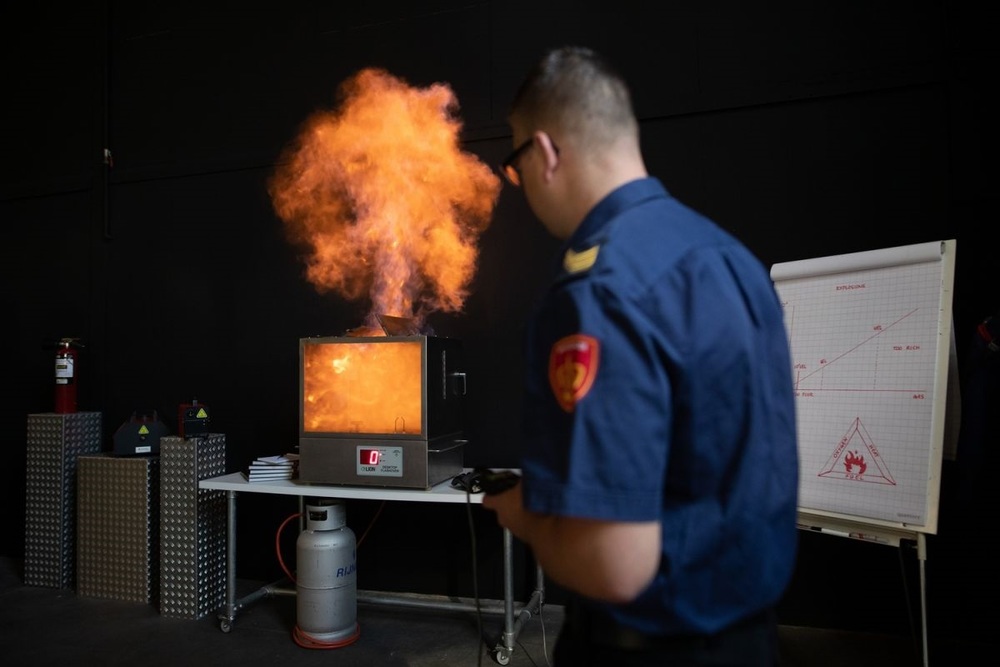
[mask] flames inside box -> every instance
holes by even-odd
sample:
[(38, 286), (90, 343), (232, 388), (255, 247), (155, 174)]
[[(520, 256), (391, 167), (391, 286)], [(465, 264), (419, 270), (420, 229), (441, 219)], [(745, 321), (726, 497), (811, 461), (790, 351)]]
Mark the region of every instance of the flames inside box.
[(427, 488), (461, 472), (463, 461), (462, 404), (466, 389), (461, 347), (458, 340), (421, 335), (397, 336), (301, 338), (300, 342), (300, 481), (309, 483)]

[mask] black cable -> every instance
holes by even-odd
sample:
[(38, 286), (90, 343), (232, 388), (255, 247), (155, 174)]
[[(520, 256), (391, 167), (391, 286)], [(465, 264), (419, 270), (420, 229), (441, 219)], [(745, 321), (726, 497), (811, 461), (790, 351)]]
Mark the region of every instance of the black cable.
[[(517, 640), (516, 644), (521, 647), (522, 651), (534, 667), (538, 667), (538, 663), (533, 659), (528, 650), (521, 640)], [(546, 657), (547, 660), (547, 654)]]

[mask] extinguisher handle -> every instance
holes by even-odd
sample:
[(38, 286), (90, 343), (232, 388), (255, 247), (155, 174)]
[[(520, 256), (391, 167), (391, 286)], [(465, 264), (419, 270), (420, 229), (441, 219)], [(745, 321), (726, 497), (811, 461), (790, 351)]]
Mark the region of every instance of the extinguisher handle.
[(77, 349), (81, 349), (85, 347), (80, 338), (76, 337), (65, 337), (57, 339), (47, 339), (42, 341), (42, 349), (52, 350), (67, 346), (72, 347)]

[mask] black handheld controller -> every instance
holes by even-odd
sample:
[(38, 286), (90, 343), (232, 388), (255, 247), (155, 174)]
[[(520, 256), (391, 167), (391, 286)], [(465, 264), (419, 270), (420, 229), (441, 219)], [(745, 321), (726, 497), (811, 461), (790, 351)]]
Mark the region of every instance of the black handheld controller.
[(518, 474), (509, 470), (496, 471), (486, 468), (478, 468), (456, 476), (452, 481), (452, 486), (463, 489), (470, 493), (477, 493), (496, 494), (507, 490), (516, 485), (520, 478)]
[(474, 478), (479, 488), (487, 495), (498, 494), (508, 490), (517, 484), (520, 480), (520, 476), (515, 472), (508, 470), (502, 470), (496, 471), (484, 468), (474, 470)]

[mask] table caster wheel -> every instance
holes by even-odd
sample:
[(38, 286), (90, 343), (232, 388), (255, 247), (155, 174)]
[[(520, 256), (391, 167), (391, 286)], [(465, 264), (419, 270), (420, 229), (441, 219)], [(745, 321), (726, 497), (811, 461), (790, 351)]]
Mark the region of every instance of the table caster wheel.
[(497, 663), (501, 665), (507, 665), (510, 663), (511, 655), (511, 650), (504, 648), (497, 648), (494, 653), (494, 658)]
[(220, 620), (220, 630), (224, 633), (229, 633), (232, 629), (232, 625), (231, 621), (227, 620)]

